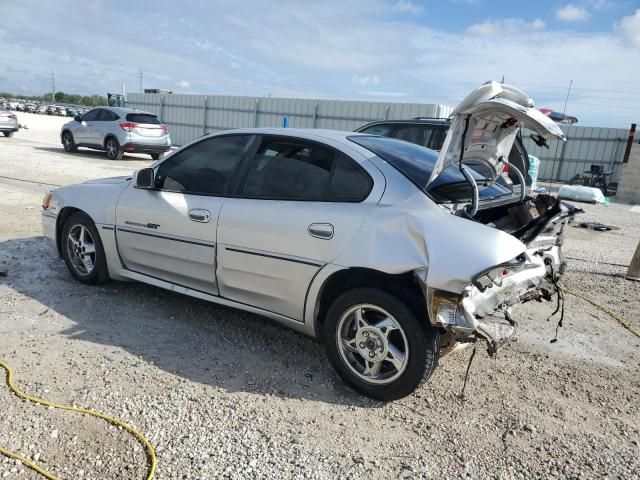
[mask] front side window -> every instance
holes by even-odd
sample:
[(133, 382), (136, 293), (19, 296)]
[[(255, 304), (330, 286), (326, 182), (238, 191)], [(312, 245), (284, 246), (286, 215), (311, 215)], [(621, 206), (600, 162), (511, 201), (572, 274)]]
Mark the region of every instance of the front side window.
[(211, 195), (223, 195), (227, 193), (230, 181), (246, 152), (252, 136), (246, 135), (234, 135), (232, 136), (216, 137), (205, 140), (173, 155), (159, 166), (156, 176), (156, 188), (176, 192)]
[(242, 191), (243, 196), (261, 198), (303, 200), (322, 200), (328, 198), (331, 180), (331, 173), (335, 156), (334, 152), (321, 146), (283, 141), (275, 141), (265, 140), (254, 157)]
[(98, 118), (101, 109), (93, 109), (88, 112), (82, 117), (82, 121), (96, 121)]

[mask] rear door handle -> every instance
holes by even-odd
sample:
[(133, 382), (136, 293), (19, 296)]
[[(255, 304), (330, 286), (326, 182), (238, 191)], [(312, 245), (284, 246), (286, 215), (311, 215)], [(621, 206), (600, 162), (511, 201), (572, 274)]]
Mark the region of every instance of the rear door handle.
[(211, 215), (209, 211), (204, 209), (191, 209), (188, 213), (190, 219), (194, 221), (203, 223), (207, 223), (211, 220)]
[(311, 236), (322, 239), (327, 239), (327, 240), (332, 238), (334, 234), (334, 228), (332, 224), (326, 223), (313, 223), (308, 226), (308, 232)]

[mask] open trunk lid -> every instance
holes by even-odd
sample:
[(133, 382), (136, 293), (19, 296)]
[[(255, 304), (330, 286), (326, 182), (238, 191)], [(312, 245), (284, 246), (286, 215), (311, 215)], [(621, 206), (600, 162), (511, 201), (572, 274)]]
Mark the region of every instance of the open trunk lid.
[(524, 127), (533, 131), (543, 139), (557, 138), (565, 141), (566, 137), (557, 124), (534, 107), (534, 101), (520, 90), (512, 86), (493, 82), (489, 82), (480, 86), (469, 95), (454, 109), (452, 122), (428, 183), (433, 182), (448, 166), (459, 162), (464, 140), (464, 152), (463, 163), (485, 165), (484, 172), (488, 171), (495, 181), (502, 169), (501, 163), (508, 163), (508, 158), (519, 129)]

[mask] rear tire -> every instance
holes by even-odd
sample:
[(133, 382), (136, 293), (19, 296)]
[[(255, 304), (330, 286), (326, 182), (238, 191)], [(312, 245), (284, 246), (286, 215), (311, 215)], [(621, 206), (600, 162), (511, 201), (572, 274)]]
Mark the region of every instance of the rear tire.
[(430, 377), (437, 364), (439, 353), (439, 341), (436, 329), (430, 326), (427, 318), (420, 318), (409, 305), (398, 298), (384, 291), (371, 288), (358, 288), (346, 292), (337, 298), (328, 310), (323, 327), (323, 338), (328, 357), (334, 368), (344, 381), (359, 393), (381, 401), (397, 400), (410, 394)]
[(15, 132), (3, 132), (4, 136), (7, 137), (12, 137)]
[(120, 147), (118, 140), (114, 137), (109, 137), (105, 143), (105, 148), (107, 157), (111, 160), (118, 160), (122, 159), (123, 153)]
[(159, 159), (161, 155), (160, 153), (152, 153), (151, 155), (150, 153), (151, 158), (155, 161)]
[(77, 151), (77, 146), (74, 141), (73, 135), (69, 132), (65, 131), (62, 136), (62, 141), (65, 152), (72, 153)]
[(75, 212), (68, 218), (63, 227), (60, 243), (63, 258), (70, 272), (75, 279), (85, 284), (96, 285), (109, 281), (108, 269), (104, 249), (98, 232), (94, 223), (88, 215), (83, 212)]

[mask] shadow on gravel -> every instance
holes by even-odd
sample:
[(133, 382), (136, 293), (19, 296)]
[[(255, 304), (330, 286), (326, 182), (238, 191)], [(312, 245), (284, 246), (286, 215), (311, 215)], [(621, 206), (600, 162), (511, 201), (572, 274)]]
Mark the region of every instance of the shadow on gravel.
[(5, 284), (42, 304), (31, 316), (41, 325), (53, 312), (68, 318), (74, 325), (59, 332), (68, 338), (121, 348), (158, 368), (192, 381), (210, 385), (231, 392), (246, 392), (316, 400), (330, 403), (366, 407), (378, 407), (382, 404), (358, 395), (345, 386), (331, 368), (322, 345), (311, 339), (283, 327), (263, 317), (203, 301), (140, 283), (111, 282), (102, 286), (87, 286), (73, 280), (62, 260), (55, 259), (45, 250), (43, 237), (30, 237), (0, 242), (0, 270), (7, 274), (0, 277), (0, 285)]
[[(103, 151), (80, 147), (79, 151), (73, 152), (65, 152), (62, 145), (58, 147), (32, 146), (33, 149), (52, 153), (63, 154), (82, 159), (82, 158), (89, 159), (98, 159), (110, 161), (106, 156), (105, 152)], [(150, 156), (141, 154), (138, 156), (133, 156), (125, 153), (120, 161), (124, 161), (128, 160), (133, 161), (149, 160), (151, 162), (153, 161)]]

